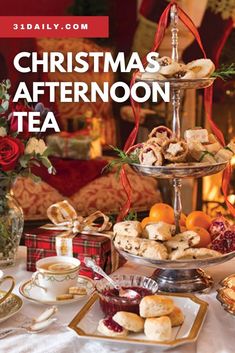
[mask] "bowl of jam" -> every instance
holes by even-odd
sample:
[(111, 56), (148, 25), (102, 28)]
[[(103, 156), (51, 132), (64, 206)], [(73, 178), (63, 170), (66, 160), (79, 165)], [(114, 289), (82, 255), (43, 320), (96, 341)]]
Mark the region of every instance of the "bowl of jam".
[(121, 311), (126, 311), (135, 313), (139, 315), (139, 304), (141, 300), (144, 296), (150, 295), (156, 293), (158, 289), (158, 285), (156, 281), (148, 277), (137, 275), (110, 275), (113, 279), (118, 285), (124, 289), (131, 289), (137, 292), (140, 295), (136, 298), (122, 297), (119, 296), (119, 291), (112, 286), (106, 279), (102, 279), (96, 282), (96, 289), (99, 295), (100, 299), (100, 305), (102, 310), (106, 316), (113, 316), (116, 312)]

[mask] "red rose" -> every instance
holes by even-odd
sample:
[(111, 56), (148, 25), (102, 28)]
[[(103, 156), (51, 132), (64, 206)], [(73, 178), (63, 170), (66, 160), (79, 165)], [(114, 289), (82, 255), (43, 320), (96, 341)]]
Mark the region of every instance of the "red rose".
[(4, 171), (9, 171), (14, 169), (17, 163), (19, 158), (24, 152), (24, 145), (19, 139), (7, 136), (5, 137), (0, 137), (0, 168)]
[[(28, 117), (23, 117), (23, 131), (18, 134), (19, 137), (26, 140), (27, 139), (29, 138), (31, 134), (28, 130)], [(18, 131), (18, 119), (17, 117), (12, 115), (10, 119), (10, 133), (14, 133)], [(14, 106), (13, 111), (18, 112), (31, 112), (32, 110), (31, 108), (24, 105), (20, 103), (19, 103)]]

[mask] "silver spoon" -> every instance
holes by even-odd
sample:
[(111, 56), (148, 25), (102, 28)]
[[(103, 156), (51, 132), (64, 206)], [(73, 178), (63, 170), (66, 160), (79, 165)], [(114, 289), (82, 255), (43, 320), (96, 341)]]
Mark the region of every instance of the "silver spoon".
[(120, 297), (124, 297), (128, 298), (135, 299), (141, 298), (140, 294), (135, 291), (136, 290), (129, 289), (125, 289), (120, 286), (109, 276), (103, 271), (101, 267), (100, 267), (90, 258), (86, 257), (84, 260), (85, 265), (90, 268), (95, 272), (102, 276), (103, 277), (117, 290), (118, 290), (119, 294)]
[(49, 319), (44, 321), (38, 322), (35, 323), (26, 327), (22, 326), (17, 327), (13, 327), (0, 330), (0, 339), (1, 339), (16, 331), (21, 330), (25, 331), (32, 334), (43, 332), (45, 330), (53, 323), (58, 319), (56, 318), (51, 318)]

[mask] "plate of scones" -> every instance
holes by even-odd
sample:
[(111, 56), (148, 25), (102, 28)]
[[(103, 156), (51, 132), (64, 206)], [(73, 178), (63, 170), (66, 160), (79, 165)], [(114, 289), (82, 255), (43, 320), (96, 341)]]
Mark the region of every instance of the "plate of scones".
[(235, 230), (234, 225), (230, 224), (222, 215), (212, 219), (202, 211), (194, 211), (186, 217), (182, 215), (181, 221), (181, 232), (175, 235), (174, 212), (170, 205), (162, 203), (153, 205), (150, 211), (152, 217), (147, 217), (141, 222), (136, 220), (132, 221), (124, 221), (116, 223), (113, 228), (113, 239), (114, 245), (118, 252), (128, 260), (143, 265), (158, 267), (164, 269), (194, 269), (224, 262), (232, 259), (235, 255)]
[(127, 345), (136, 346), (136, 349), (146, 346), (151, 346), (163, 350), (181, 345), (186, 343), (195, 341), (199, 334), (205, 318), (208, 304), (191, 294), (180, 294), (160, 295), (156, 294), (144, 296), (140, 301), (138, 313), (123, 311), (119, 311), (110, 316), (106, 316), (102, 310), (99, 301), (99, 296), (96, 292), (87, 303), (71, 322), (69, 326), (77, 332), (79, 336), (85, 339), (91, 339), (100, 340), (106, 342), (115, 342), (115, 346), (124, 344)]

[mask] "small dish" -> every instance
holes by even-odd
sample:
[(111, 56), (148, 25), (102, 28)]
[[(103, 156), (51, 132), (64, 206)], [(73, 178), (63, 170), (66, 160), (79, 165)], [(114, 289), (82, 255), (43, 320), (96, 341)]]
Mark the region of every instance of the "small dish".
[(131, 289), (137, 292), (141, 296), (136, 299), (124, 297), (120, 297), (118, 294), (118, 290), (113, 287), (106, 279), (102, 279), (96, 282), (96, 289), (99, 295), (100, 299), (100, 304), (101, 308), (106, 315), (114, 315), (118, 311), (126, 311), (133, 312), (139, 314), (139, 305), (140, 301), (144, 296), (156, 293), (158, 289), (158, 285), (157, 282), (150, 278), (144, 276), (136, 275), (111, 275), (111, 278), (121, 287), (125, 289)]
[[(0, 305), (0, 323), (6, 320), (14, 315), (20, 311), (22, 307), (23, 303), (23, 302), (20, 297), (12, 293), (11, 293), (9, 297), (1, 304)], [(4, 291), (0, 290), (0, 297), (4, 296), (7, 293)]]
[(29, 280), (22, 282), (19, 288), (19, 291), (22, 296), (26, 299), (32, 302), (36, 303), (52, 305), (61, 305), (73, 303), (83, 299), (91, 295), (95, 288), (92, 280), (84, 276), (79, 276), (78, 278), (77, 287), (81, 287), (86, 288), (87, 294), (83, 295), (76, 295), (73, 299), (59, 300), (49, 300), (41, 294), (41, 291)]
[(76, 316), (69, 325), (69, 327), (76, 331), (81, 339), (99, 341), (114, 344), (117, 350), (123, 348), (123, 343), (131, 351), (137, 351), (149, 347), (153, 347), (158, 350), (164, 350), (192, 342), (196, 341), (202, 327), (207, 311), (208, 304), (195, 296), (190, 294), (173, 294), (167, 295), (174, 300), (175, 304), (181, 309), (185, 317), (184, 323), (179, 327), (173, 328), (172, 337), (170, 341), (162, 342), (149, 340), (143, 333), (133, 333), (126, 337), (114, 337), (104, 336), (97, 332), (97, 328), (99, 320), (103, 319), (104, 315), (99, 304), (99, 296), (95, 293)]
[(225, 311), (235, 316), (235, 276), (234, 274), (227, 277), (220, 282), (221, 287), (217, 290), (217, 294), (216, 298), (221, 304)]

